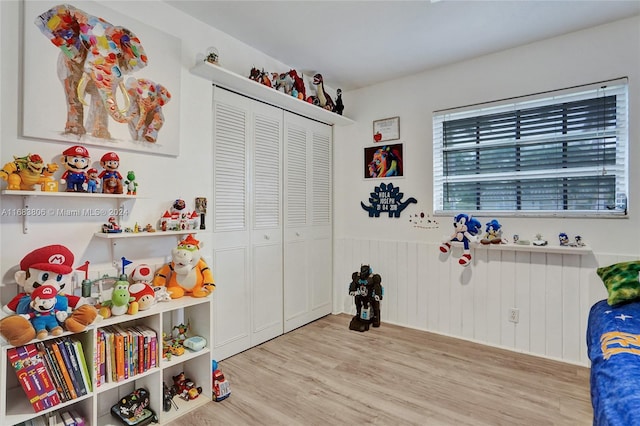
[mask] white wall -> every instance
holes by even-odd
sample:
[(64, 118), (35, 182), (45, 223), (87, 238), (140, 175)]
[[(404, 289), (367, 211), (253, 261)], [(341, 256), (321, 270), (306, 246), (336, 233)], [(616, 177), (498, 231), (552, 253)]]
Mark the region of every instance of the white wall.
[[(182, 56), (173, 59), (181, 65), (180, 154), (177, 158), (143, 154), (112, 149), (120, 154), (122, 170), (135, 169), (139, 185), (138, 200), (126, 202), (125, 207), (131, 212), (123, 221), (123, 226), (154, 223), (176, 198), (183, 198), (193, 207), (195, 197), (206, 197), (212, 200), (212, 145), (211, 84), (189, 72), (199, 54), (203, 54), (210, 45), (218, 47), (221, 65), (246, 76), (253, 65), (262, 66), (266, 69), (288, 69), (288, 67), (215, 29), (211, 28), (159, 1), (133, 1), (127, 2), (109, 1), (101, 5), (129, 14), (149, 25), (174, 35), (182, 41)], [(3, 301), (12, 296), (15, 286), (11, 284), (16, 266), (24, 255), (35, 248), (54, 243), (65, 244), (75, 254), (77, 266), (88, 260), (94, 272), (111, 263), (110, 243), (93, 237), (93, 232), (98, 232), (106, 217), (57, 217), (31, 218), (29, 234), (23, 234), (21, 218), (4, 214), (0, 219), (0, 266), (2, 282), (6, 287), (0, 291)], [(22, 25), (20, 12), (21, 2), (14, 0), (0, 1), (0, 41), (2, 54), (0, 76), (0, 161), (3, 165), (12, 160), (13, 155), (23, 156), (29, 153), (38, 153), (48, 162), (57, 162), (62, 152), (69, 144), (21, 138), (19, 133), (20, 123), (21, 88), (19, 43)], [(118, 241), (117, 254), (133, 260), (164, 259), (178, 240), (171, 238)], [(116, 205), (114, 201), (37, 198), (30, 203), (33, 208), (112, 208)], [(22, 208), (22, 197), (1, 196), (1, 209)], [(197, 238), (204, 242), (204, 252), (208, 259), (212, 258), (212, 243), (207, 233), (198, 233)], [(110, 150), (87, 145), (94, 161)], [(74, 6), (90, 11), (91, 2), (71, 1)], [(42, 12), (60, 2), (42, 2)], [(54, 72), (54, 65), (48, 63), (42, 72)], [(43, 92), (42, 98), (45, 103), (49, 94)], [(206, 218), (210, 229), (211, 214)], [(57, 92), (61, 89), (57, 86), (50, 89)], [(47, 46), (43, 44), (44, 48), (55, 49), (53, 45)], [(31, 16), (26, 25), (33, 25)], [(0, 181), (0, 187), (5, 188), (6, 184)]]
[[(640, 122), (636, 119), (640, 110), (640, 16), (624, 20), (463, 62), (347, 93), (343, 96), (347, 114), (357, 122), (352, 126), (336, 128), (335, 161), (335, 309), (350, 311), (353, 304), (347, 293), (347, 285), (352, 272), (362, 263), (371, 263), (375, 271), (382, 275), (386, 293), (383, 309), (383, 320), (573, 362), (585, 363), (584, 328), (590, 304), (606, 295), (595, 273), (595, 267), (627, 258), (636, 259), (640, 256), (640, 199), (637, 195), (640, 182), (640, 149), (637, 143), (640, 133)], [(438, 245), (452, 230), (452, 217), (438, 217), (439, 228), (423, 229), (414, 227), (408, 218), (419, 211), (432, 216), (432, 111), (600, 81), (623, 76), (629, 77), (630, 163), (629, 219), (610, 219), (498, 218), (508, 238), (515, 234), (531, 239), (538, 231), (555, 243), (559, 232), (581, 236), (593, 249), (593, 256), (542, 255), (475, 250), (475, 264), (465, 269), (439, 254)], [(399, 219), (386, 217), (370, 218), (360, 205), (379, 182), (362, 179), (363, 146), (372, 146), (372, 121), (399, 115), (404, 149), (405, 178), (380, 181), (395, 183), (407, 197), (414, 196), (419, 202), (408, 207)], [(506, 314), (509, 307), (520, 308), (520, 324), (506, 322)]]

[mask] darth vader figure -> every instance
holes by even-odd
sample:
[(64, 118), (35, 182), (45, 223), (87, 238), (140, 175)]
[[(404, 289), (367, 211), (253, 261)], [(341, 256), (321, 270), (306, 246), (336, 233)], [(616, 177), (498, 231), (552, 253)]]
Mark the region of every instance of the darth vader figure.
[(352, 319), (349, 326), (350, 330), (363, 332), (369, 330), (370, 326), (376, 327), (380, 327), (380, 302), (383, 297), (383, 288), (381, 284), (382, 280), (380, 274), (374, 274), (369, 265), (362, 265), (359, 272), (357, 271), (352, 274), (352, 281), (349, 287), (349, 294), (355, 298), (356, 314)]

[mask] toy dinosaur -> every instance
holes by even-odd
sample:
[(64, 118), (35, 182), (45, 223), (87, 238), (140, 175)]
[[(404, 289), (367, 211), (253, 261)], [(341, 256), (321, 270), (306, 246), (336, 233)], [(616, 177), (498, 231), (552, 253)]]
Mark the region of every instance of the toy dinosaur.
[(317, 96), (319, 106), (330, 111), (334, 111), (335, 104), (333, 100), (325, 90), (323, 82), (323, 76), (318, 73), (313, 76), (313, 83), (316, 87), (316, 98)]
[(293, 87), (297, 93), (298, 99), (306, 100), (306, 91), (304, 81), (297, 73), (293, 68), (288, 73), (293, 80)]
[(21, 157), (14, 156), (14, 160), (4, 165), (0, 172), (0, 178), (8, 182), (7, 190), (34, 190), (34, 186), (53, 181), (52, 175), (58, 169), (58, 165), (54, 163), (45, 165), (43, 160), (39, 154), (28, 154), (27, 156)]

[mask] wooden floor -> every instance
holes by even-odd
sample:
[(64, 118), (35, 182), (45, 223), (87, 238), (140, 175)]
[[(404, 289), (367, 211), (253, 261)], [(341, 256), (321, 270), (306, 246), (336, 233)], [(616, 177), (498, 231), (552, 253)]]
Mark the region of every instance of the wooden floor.
[(592, 425), (592, 416), (589, 391), (589, 369), (521, 354), (416, 330), (386, 324), (363, 333), (348, 330), (350, 315), (331, 315), (220, 362), (220, 367), (231, 384), (231, 397), (221, 402), (211, 402), (175, 421), (172, 425), (396, 425)]

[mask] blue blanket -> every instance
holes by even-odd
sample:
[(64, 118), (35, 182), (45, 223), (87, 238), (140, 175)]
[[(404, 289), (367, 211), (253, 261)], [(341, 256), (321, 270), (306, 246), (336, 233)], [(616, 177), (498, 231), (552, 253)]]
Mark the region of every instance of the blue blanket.
[(640, 425), (640, 301), (610, 307), (605, 299), (593, 305), (589, 315), (587, 334), (588, 355), (591, 361), (591, 397), (594, 414), (593, 424), (599, 426), (625, 426)]

